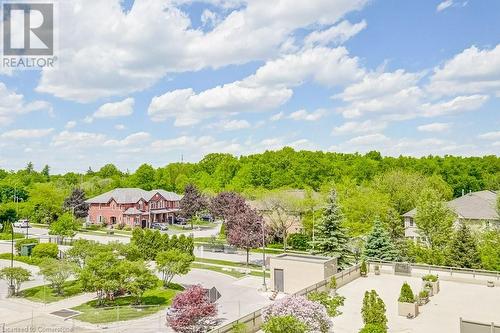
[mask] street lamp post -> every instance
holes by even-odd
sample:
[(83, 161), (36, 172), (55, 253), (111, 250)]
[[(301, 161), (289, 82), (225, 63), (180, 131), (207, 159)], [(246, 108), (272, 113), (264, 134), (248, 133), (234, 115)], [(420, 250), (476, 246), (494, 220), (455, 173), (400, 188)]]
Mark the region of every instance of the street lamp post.
[(267, 291), (266, 276), (266, 271), (265, 244), (265, 229), (264, 222), (263, 219), (261, 224), (262, 226), (262, 246), (263, 262), (262, 266), (263, 276), (263, 285), (262, 287), (263, 291)]
[[(12, 224), (11, 226), (11, 261), (10, 265), (12, 271), (13, 268), (14, 254), (14, 232)], [(12, 273), (11, 271), (10, 281), (8, 289), (8, 295), (9, 297), (14, 295), (15, 293), (15, 287), (13, 283), (13, 280)]]

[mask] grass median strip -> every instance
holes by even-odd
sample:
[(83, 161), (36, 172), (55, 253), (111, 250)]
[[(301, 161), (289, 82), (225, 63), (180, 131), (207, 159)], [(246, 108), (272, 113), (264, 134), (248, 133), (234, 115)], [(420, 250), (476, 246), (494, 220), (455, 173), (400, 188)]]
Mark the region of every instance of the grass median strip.
[(74, 317), (75, 319), (86, 322), (96, 324), (130, 320), (148, 316), (168, 307), (179, 290), (175, 289), (167, 289), (160, 288), (146, 291), (141, 299), (141, 305), (133, 305), (133, 297), (129, 296), (118, 297), (114, 301), (106, 303), (104, 306), (99, 306), (96, 300), (92, 300), (71, 309), (82, 313)]

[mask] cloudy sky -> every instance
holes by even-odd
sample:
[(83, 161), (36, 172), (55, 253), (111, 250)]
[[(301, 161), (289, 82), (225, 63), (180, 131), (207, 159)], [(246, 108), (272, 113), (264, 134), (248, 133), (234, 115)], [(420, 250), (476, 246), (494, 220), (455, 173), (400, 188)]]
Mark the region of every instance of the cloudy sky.
[(500, 1), (430, 0), (401, 1), (397, 0), (198, 0), (68, 0), (59, 2), (59, 28), (58, 69), (38, 71), (0, 71), (0, 168), (19, 169), (31, 160), (38, 169), (49, 163), (54, 172), (85, 171), (90, 165), (94, 170), (109, 162), (129, 171), (146, 162), (157, 166), (176, 161), (196, 161), (208, 152), (227, 152), (239, 155), (290, 146), (295, 148), (347, 152), (378, 150), (387, 155), (472, 155), (499, 154), (500, 144)]

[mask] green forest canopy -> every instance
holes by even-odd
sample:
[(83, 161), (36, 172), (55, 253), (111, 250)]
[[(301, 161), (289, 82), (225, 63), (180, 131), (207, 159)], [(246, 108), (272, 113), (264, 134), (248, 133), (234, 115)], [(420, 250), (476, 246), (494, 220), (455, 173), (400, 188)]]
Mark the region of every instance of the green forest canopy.
[[(494, 155), (481, 157), (431, 156), (418, 158), (405, 156), (393, 157), (384, 157), (379, 152), (373, 151), (363, 155), (358, 153), (352, 154), (316, 151), (297, 151), (287, 147), (280, 150), (238, 157), (229, 154), (215, 153), (207, 155), (197, 163), (172, 163), (162, 167), (156, 168), (144, 163), (133, 173), (122, 171), (112, 164), (107, 164), (97, 171), (89, 170), (83, 174), (72, 172), (61, 175), (49, 175), (49, 169), (46, 165), (41, 172), (35, 171), (31, 163), (24, 169), (16, 171), (8, 171), (0, 169), (0, 203), (4, 208), (11, 207), (16, 195), (19, 199), (20, 214), (32, 216), (34, 210), (43, 215), (34, 219), (50, 219), (58, 215), (62, 201), (74, 187), (81, 186), (89, 197), (120, 187), (139, 187), (147, 190), (158, 188), (181, 193), (187, 183), (193, 183), (207, 193), (215, 193), (225, 190), (234, 190), (249, 195), (257, 191), (287, 188), (310, 189), (320, 191), (334, 184), (344, 184), (342, 191), (346, 192), (351, 187), (358, 187), (364, 190), (356, 195), (377, 198), (380, 193), (391, 196), (390, 186), (405, 187), (410, 192), (424, 186), (442, 186), (440, 193), (450, 193), (442, 196), (446, 199), (456, 197), (465, 192), (500, 188), (500, 158)], [(405, 203), (393, 202), (394, 208), (400, 213), (410, 207), (413, 202)], [(393, 172), (403, 172), (401, 177)]]

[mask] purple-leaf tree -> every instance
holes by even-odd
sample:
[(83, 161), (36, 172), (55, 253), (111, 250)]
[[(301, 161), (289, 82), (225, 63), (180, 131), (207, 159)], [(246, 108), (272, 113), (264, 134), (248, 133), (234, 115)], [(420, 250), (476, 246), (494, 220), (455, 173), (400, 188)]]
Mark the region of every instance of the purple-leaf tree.
[(198, 333), (207, 332), (218, 322), (216, 321), (217, 309), (216, 304), (210, 303), (205, 290), (200, 285), (190, 287), (184, 291), (176, 295), (174, 299), (171, 307), (167, 315), (167, 322), (172, 329), (176, 332), (185, 333), (190, 333), (194, 332)]
[(271, 318), (275, 317), (292, 316), (296, 318), (301, 322), (307, 325), (310, 332), (329, 332), (331, 328), (332, 324), (325, 307), (319, 303), (311, 301), (302, 296), (290, 296), (276, 301), (271, 305), (262, 311), (263, 322), (267, 322)]
[(193, 228), (192, 219), (196, 216), (201, 212), (206, 209), (208, 205), (206, 197), (198, 190), (196, 186), (192, 184), (188, 184), (185, 188), (184, 195), (180, 201), (180, 205), (181, 215), (185, 218), (191, 221), (191, 228)]
[(240, 195), (234, 192), (220, 192), (217, 196), (213, 197), (210, 201), (209, 209), (213, 217), (222, 219), (226, 225), (230, 217), (241, 213), (248, 209), (247, 205), (244, 198)]
[(254, 209), (247, 207), (245, 210), (230, 216), (227, 225), (227, 239), (229, 244), (246, 250), (246, 262), (248, 267), (249, 259), (249, 253), (250, 249), (260, 247), (266, 244), (267, 231), (264, 225), (262, 216)]

